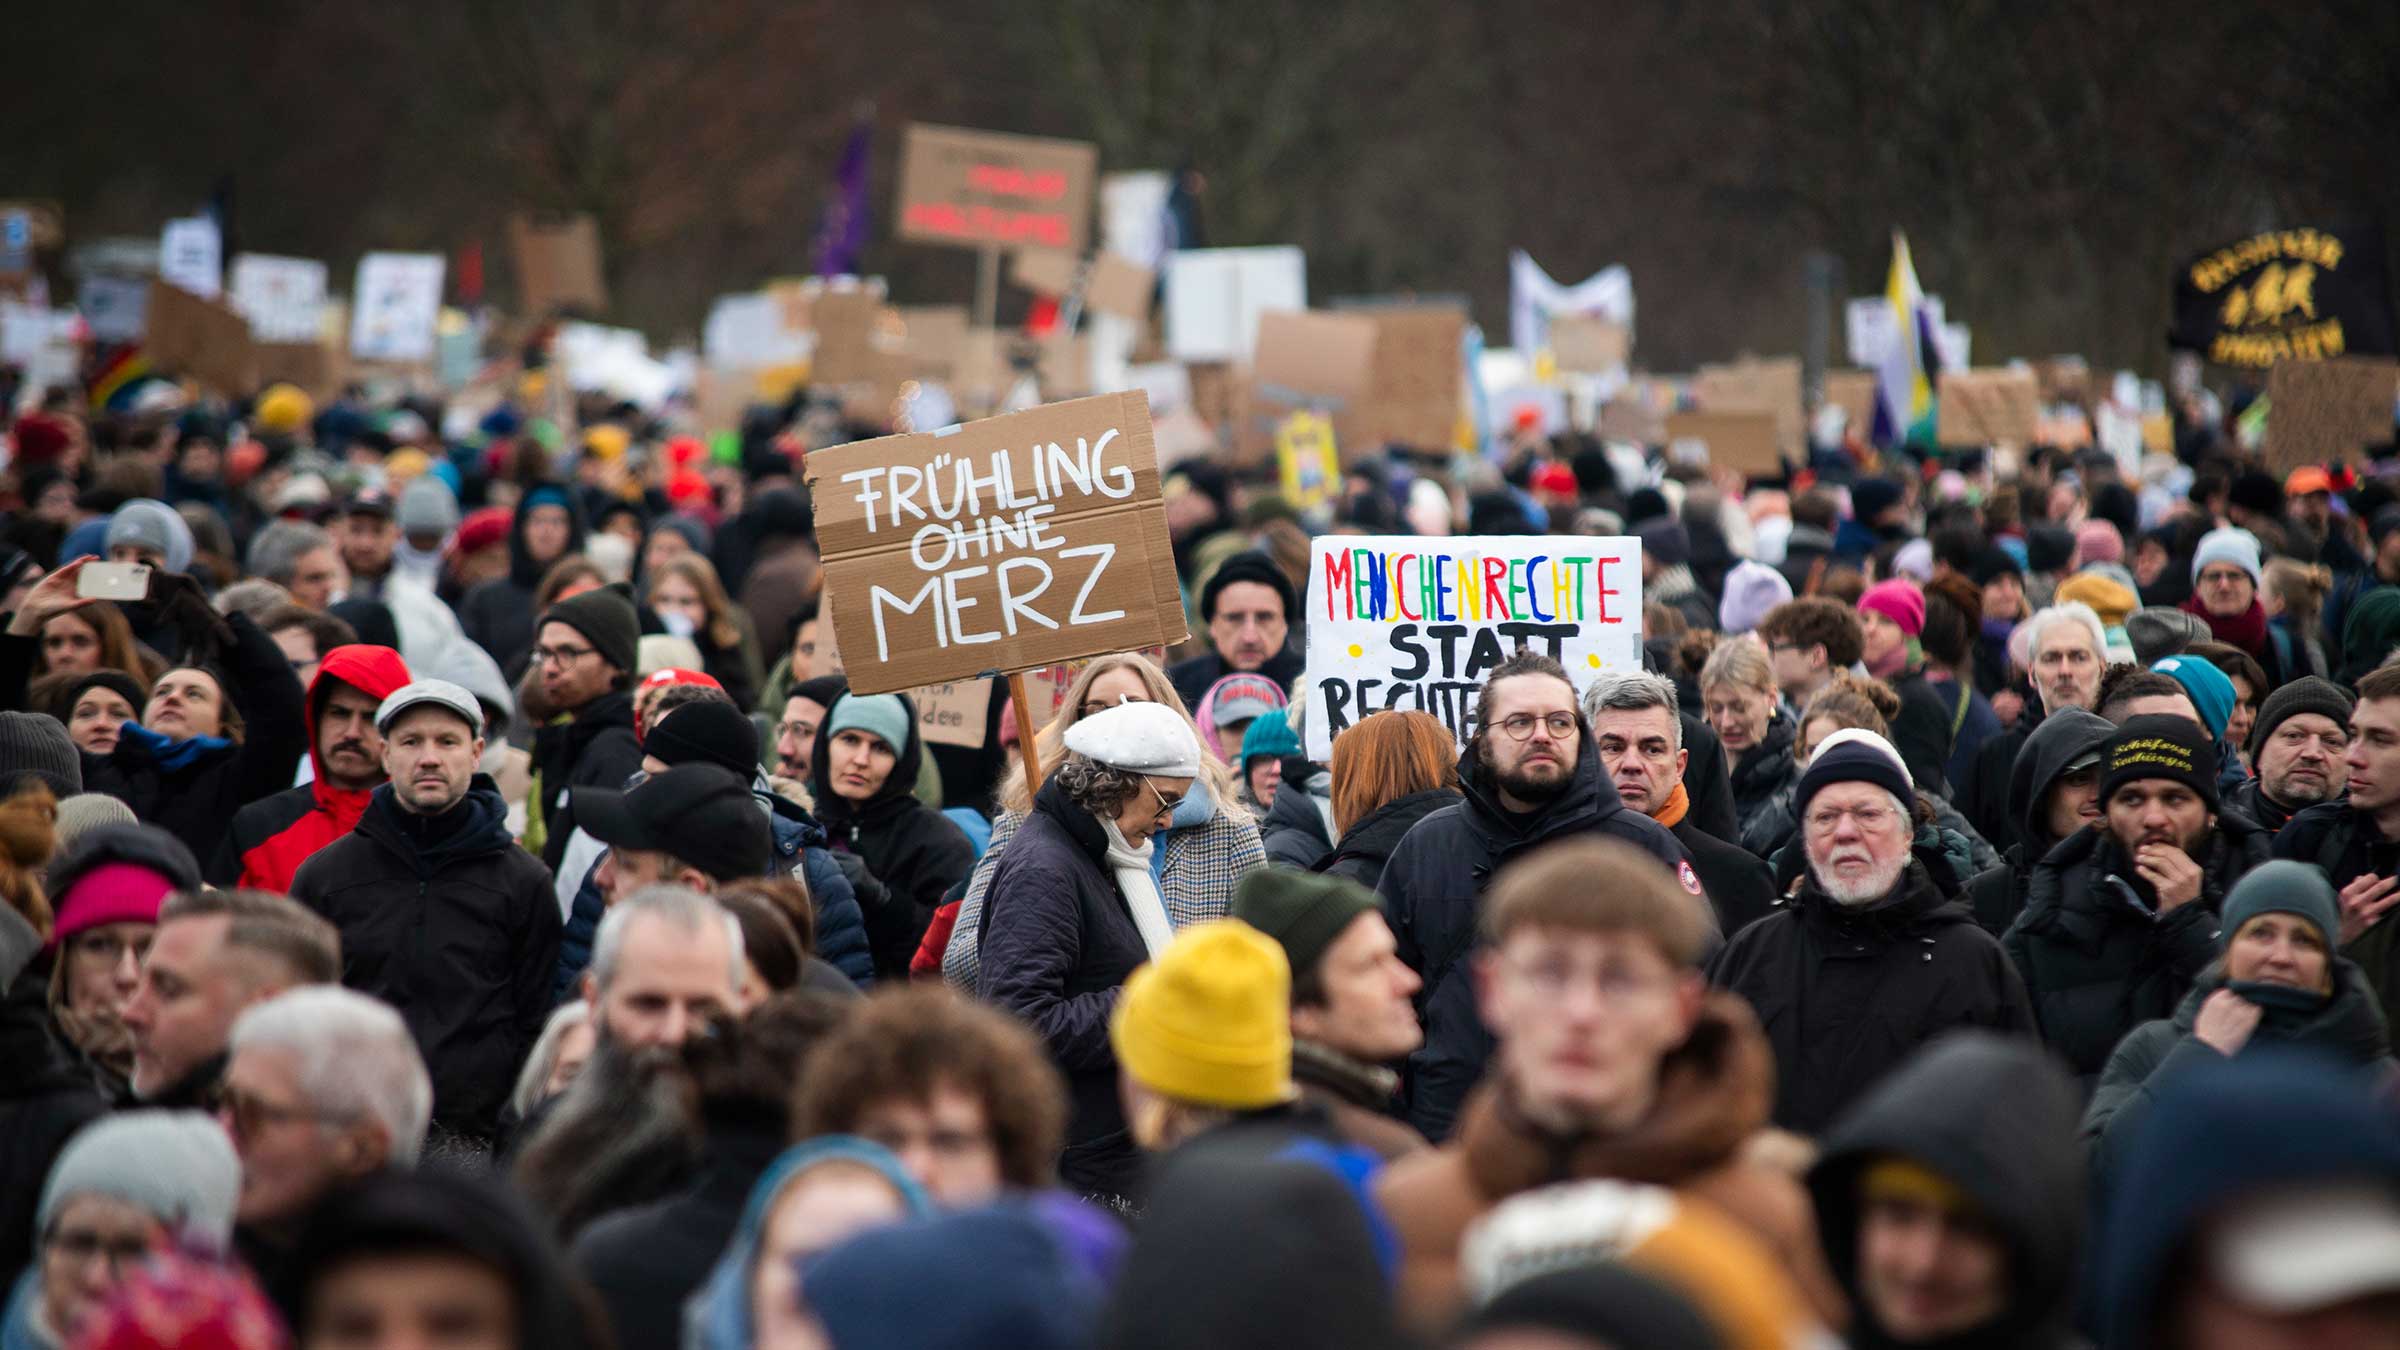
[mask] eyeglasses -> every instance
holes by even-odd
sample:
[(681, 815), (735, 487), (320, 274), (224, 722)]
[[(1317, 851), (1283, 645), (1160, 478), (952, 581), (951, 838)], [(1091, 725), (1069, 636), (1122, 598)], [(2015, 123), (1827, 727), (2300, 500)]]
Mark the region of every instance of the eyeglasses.
[(1167, 799), (1151, 780), (1145, 778), (1143, 781), (1158, 803), (1158, 809), (1154, 814), (1154, 821), (1171, 817), (1183, 802), (1186, 794), (1180, 794), (1175, 798)]
[(1562, 955), (1535, 957), (1529, 960), (1513, 960), (1508, 963), (1535, 993), (1548, 1000), (1562, 1000), (1579, 987), (1593, 991), (1602, 1004), (1616, 1006), (1651, 996), (1666, 988), (1666, 982), (1627, 968), (1615, 962), (1604, 961), (1588, 967)]
[(1829, 834), (1838, 828), (1839, 822), (1847, 815), (1863, 833), (1876, 833), (1882, 831), (1898, 817), (1888, 806), (1864, 805), (1847, 809), (1830, 807), (1811, 810), (1804, 822), (1807, 832), (1820, 835)]
[(558, 665), (570, 666), (584, 658), (593, 655), (596, 649), (588, 647), (535, 647), (531, 654), (533, 662), (538, 666)]
[(119, 1277), (127, 1266), (141, 1262), (151, 1253), (153, 1246), (147, 1238), (108, 1238), (94, 1232), (69, 1230), (51, 1233), (44, 1241), (44, 1247), (51, 1256), (72, 1267), (84, 1268), (95, 1258), (105, 1259), (111, 1279)]
[(1524, 741), (1529, 739), (1538, 725), (1553, 739), (1564, 740), (1575, 734), (1578, 724), (1577, 714), (1567, 712), (1552, 712), (1541, 716), (1528, 713), (1514, 714), (1498, 722), (1498, 728), (1513, 741)]
[(296, 1122), (337, 1123), (350, 1118), (345, 1114), (320, 1111), (313, 1108), (276, 1105), (230, 1084), (221, 1082), (210, 1095), (209, 1106), (220, 1118), (237, 1140), (248, 1140), (256, 1137), (269, 1127)]
[(812, 740), (818, 728), (810, 723), (794, 721), (785, 721), (777, 725), (776, 730), (779, 737), (788, 737), (798, 740)]

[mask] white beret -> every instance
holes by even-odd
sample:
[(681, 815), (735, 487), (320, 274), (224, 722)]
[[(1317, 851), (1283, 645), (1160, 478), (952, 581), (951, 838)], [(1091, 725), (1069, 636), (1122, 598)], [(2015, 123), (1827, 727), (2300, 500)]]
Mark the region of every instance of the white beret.
[(1108, 767), (1164, 777), (1196, 778), (1201, 768), (1201, 749), (1194, 732), (1180, 713), (1161, 703), (1123, 703), (1082, 719), (1068, 728), (1063, 739), (1067, 748)]

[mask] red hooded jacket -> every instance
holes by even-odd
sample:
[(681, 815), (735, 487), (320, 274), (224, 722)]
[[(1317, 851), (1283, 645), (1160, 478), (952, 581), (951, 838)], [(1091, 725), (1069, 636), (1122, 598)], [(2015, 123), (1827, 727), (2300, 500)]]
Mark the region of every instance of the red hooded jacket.
[(337, 647), (326, 653), (307, 693), (306, 714), (314, 781), (243, 805), (235, 814), (226, 847), (212, 871), (227, 875), (216, 882), (287, 893), (300, 864), (321, 848), (354, 830), (367, 806), (372, 790), (345, 790), (329, 782), (318, 744), (322, 704), (337, 681), (380, 701), (411, 681), (410, 672), (397, 652), (388, 647), (356, 644)]

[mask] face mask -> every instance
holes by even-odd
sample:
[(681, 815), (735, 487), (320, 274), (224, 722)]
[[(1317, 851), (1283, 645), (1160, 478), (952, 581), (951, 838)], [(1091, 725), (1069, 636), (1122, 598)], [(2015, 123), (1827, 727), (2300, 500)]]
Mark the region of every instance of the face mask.
[(658, 615), (668, 634), (678, 638), (690, 639), (696, 630), (696, 624), (688, 613), (681, 611), (664, 611)]

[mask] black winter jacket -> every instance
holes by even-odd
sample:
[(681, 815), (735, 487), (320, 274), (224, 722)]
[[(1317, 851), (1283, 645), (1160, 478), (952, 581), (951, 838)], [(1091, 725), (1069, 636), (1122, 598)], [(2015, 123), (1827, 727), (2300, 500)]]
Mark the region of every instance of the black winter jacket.
[(560, 866), (575, 826), (571, 806), (572, 788), (599, 787), (613, 791), (621, 788), (629, 777), (640, 770), (643, 753), (635, 732), (631, 693), (621, 690), (608, 693), (580, 708), (568, 722), (544, 725), (537, 731), (531, 758), (544, 800), (536, 805), (543, 814), (545, 832), (542, 862), (555, 873)]
[(2224, 813), (2197, 861), (2203, 870), (2201, 897), (2161, 916), (2154, 895), (2104, 826), (2089, 826), (2053, 848), (2033, 870), (2026, 907), (2002, 939), (2028, 990), (2045, 1041), (2076, 1071), (2088, 1091), (2118, 1042), (2141, 1023), (2170, 1015), (2217, 953), (2217, 913), (2235, 878), (2269, 857), (2269, 839), (2242, 817)]
[[(2096, 1184), (2113, 1170), (2150, 1107), (2154, 1088), (2183, 1066), (2215, 1059), (2220, 1053), (2193, 1035), (2202, 1004), (2226, 983), (2221, 971), (2211, 971), (2189, 990), (2171, 1017), (2143, 1023), (2124, 1038), (2110, 1056), (2082, 1120), (2081, 1136), (2090, 1151)], [(2315, 1008), (2267, 1006), (2241, 1053), (2272, 1046), (2298, 1046), (2373, 1074), (2375, 1087), (2387, 1086), (2395, 1071), (2385, 1019), (2360, 970), (2351, 962), (2337, 958), (2333, 963), (2334, 993)], [(2295, 991), (2274, 991), (2274, 995), (2287, 996)]]
[(1800, 1133), (1815, 1135), (1877, 1080), (1939, 1033), (1963, 1026), (2030, 1035), (2035, 1027), (2021, 982), (1996, 940), (1976, 927), (1963, 904), (1945, 899), (1922, 861), (1910, 861), (1892, 897), (1859, 909), (1838, 905), (1809, 876), (1790, 905), (1733, 936), (1711, 965), (1712, 982), (1751, 1001), (1777, 1057), (1775, 1124)]
[(2280, 831), (2298, 813), (2295, 809), (2282, 805), (2265, 793), (2262, 779), (2253, 775), (2234, 788), (2221, 794), (2223, 809), (2244, 815), (2271, 835)]
[(1735, 761), (1731, 774), (1732, 792), (1741, 832), (1735, 841), (1759, 857), (1768, 856), (1790, 833), (1786, 830), (1782, 839), (1772, 836), (1778, 814), (1770, 809), (1788, 797), (1800, 775), (1792, 753), (1796, 730), (1793, 719), (1778, 708), (1770, 721), (1765, 736)]
[(1317, 860), (1312, 870), (1351, 880), (1372, 889), (1379, 883), (1390, 855), (1414, 824), (1434, 811), (1462, 802), (1461, 794), (1454, 788), (1435, 788), (1398, 797), (1381, 805), (1353, 824), (1331, 851)]
[(562, 919), (550, 876), (508, 833), (505, 803), (489, 778), (478, 774), (463, 800), (439, 818), (414, 815), (398, 806), (389, 783), (377, 789), (357, 829), (311, 857), (294, 877), (292, 896), (340, 930), (344, 984), (389, 1002), (407, 1021), (433, 1080), (435, 1121), (450, 1131), (488, 1142), (496, 1137), (515, 1076), (549, 1014)]
[[(1198, 709), (1208, 689), (1218, 680), (1236, 672), (1217, 652), (1209, 651), (1169, 666), (1164, 673), (1183, 700), (1187, 709)], [(1304, 657), (1288, 640), (1257, 672), (1288, 692), (1304, 671)]]
[(1978, 747), (1968, 781), (1950, 785), (1954, 804), (1984, 838), (2001, 851), (2021, 841), (2021, 818), (2010, 806), (2013, 775), (2021, 750), (2044, 719), (2037, 700), (2030, 700), (2016, 722)]
[[(2370, 814), (2353, 808), (2346, 801), (2320, 804), (2301, 811), (2273, 840), (2274, 857), (2300, 860), (2322, 867), (2337, 892), (2361, 875), (2391, 876), (2400, 873), (2400, 842), (2384, 841)], [(2387, 1024), (2400, 1023), (2400, 923), (2389, 912), (2344, 948), (2340, 954), (2356, 963), (2379, 1001)]]
[(19, 977), (42, 943), (38, 933), (14, 909), (0, 903), (0, 989), (14, 989), (0, 1000), (0, 1278), (13, 1288), (19, 1271), (32, 1261), (35, 1218), (44, 1182), (61, 1148), (76, 1131), (108, 1111), (109, 1103), (69, 1049), (53, 1034), (46, 1006), (44, 980)]
[(915, 704), (902, 694), (909, 725), (908, 745), (899, 748), (892, 771), (874, 798), (855, 804), (833, 793), (830, 781), (830, 717), (817, 734), (810, 783), (819, 823), (831, 849), (859, 856), (886, 892), (878, 904), (867, 888), (856, 888), (878, 978), (904, 979), (935, 911), (951, 891), (970, 876), (976, 860), (973, 846), (959, 826), (912, 795), (925, 762)]
[(1710, 835), (1694, 824), (1688, 812), (1670, 831), (1688, 851), (1722, 934), (1729, 936), (1774, 911), (1777, 896), (1772, 870), (1765, 861), (1743, 848)]
[(1142, 937), (1105, 861), (1107, 838), (1100, 821), (1074, 804), (1055, 777), (1036, 794), (1033, 808), (998, 859), (987, 895), (979, 944), (981, 988), (987, 999), (1031, 1025), (1068, 1082), (1071, 1112), (1059, 1171), (1062, 1184), (1086, 1194), (1132, 1197), (1139, 1193), (1140, 1155), (1132, 1141), (1118, 1095), (1118, 1072), (1107, 1024), (1125, 978), (1149, 957)]
[[(485, 649), (513, 684), (526, 668), (526, 658), (538, 631), (534, 603), (543, 574), (551, 564), (534, 560), (525, 545), (525, 529), (531, 506), (522, 500), (512, 519), (509, 537), (510, 570), (508, 575), (480, 583), (455, 602), (464, 635)], [(577, 493), (565, 494), (570, 534), (559, 558), (582, 551), (588, 526)]]
[(1696, 827), (1720, 840), (1739, 840), (1742, 823), (1735, 809), (1726, 752), (1714, 731), (1704, 721), (1687, 713), (1678, 713), (1682, 724), (1684, 746), (1689, 755), (1683, 778), (1689, 803), (1688, 812)]
[[(1446, 1137), (1463, 1099), (1481, 1075), (1494, 1043), (1479, 1015), (1468, 958), (1478, 942), (1482, 895), (1496, 872), (1517, 855), (1554, 840), (1592, 833), (1609, 834), (1651, 853), (1670, 871), (1689, 866), (1688, 854), (1664, 826), (1622, 804), (1588, 733), (1583, 735), (1566, 791), (1527, 818), (1513, 817), (1501, 806), (1497, 788), (1471, 745), (1459, 759), (1462, 801), (1425, 815), (1390, 854), (1377, 887), (1398, 941), (1399, 955), (1424, 980), (1414, 1004), (1425, 1029), (1425, 1043), (1408, 1061), (1404, 1092), (1409, 1122), (1434, 1143)], [(1691, 875), (1686, 887), (1699, 894), (1698, 875)]]
[(1946, 797), (1951, 793), (1944, 772), (1951, 753), (1954, 706), (1918, 668), (1885, 681), (1899, 694), (1902, 706), (1891, 722), (1890, 741), (1900, 754), (1917, 789)]
[(1295, 870), (1311, 870), (1333, 847), (1323, 799), (1290, 782), (1282, 782), (1259, 823), (1260, 836), (1269, 863)]
[(2049, 793), (2073, 761), (2097, 750), (2116, 734), (2116, 726), (2085, 710), (2069, 708), (2044, 720), (2025, 741), (2011, 772), (2007, 801), (2016, 842), (2007, 848), (2000, 865), (1981, 871), (1970, 883), (1966, 892), (1978, 923), (1996, 936), (2004, 934), (2025, 905), (2034, 866), (2057, 842), (2047, 827)]
[(752, 1186), (785, 1145), (781, 1120), (748, 1122), (712, 1122), (706, 1133), (705, 1155), (697, 1176), (686, 1188), (666, 1198), (605, 1214), (584, 1228), (573, 1241), (572, 1262), (589, 1281), (609, 1315), (619, 1347), (674, 1347), (682, 1344), (684, 1302), (704, 1284), (739, 1224)]
[(1962, 1190), (2007, 1251), (2008, 1296), (1997, 1317), (1955, 1337), (1905, 1344), (1942, 1350), (2064, 1350), (2079, 1343), (2068, 1324), (2079, 1280), (2087, 1195), (2079, 1157), (2071, 1144), (2079, 1101), (2073, 1083), (2036, 1045), (1981, 1036), (1948, 1037), (1865, 1098), (1828, 1133), (1808, 1180), (1823, 1248), (1853, 1305), (1848, 1345), (1864, 1350), (1900, 1345), (1876, 1322), (1873, 1303), (1860, 1295), (1857, 1261), (1862, 1173), (1869, 1167), (1895, 1155), (1916, 1162)]
[(171, 832), (200, 859), (214, 856), (240, 807), (290, 788), (297, 767), (310, 745), (304, 692), (277, 644), (243, 613), (225, 616), (235, 640), (223, 653), (223, 691), (245, 725), (241, 744), (200, 756), (178, 768), (161, 768), (135, 738), (127, 736), (105, 757), (82, 755), (84, 790), (115, 796), (126, 802), (140, 820)]

